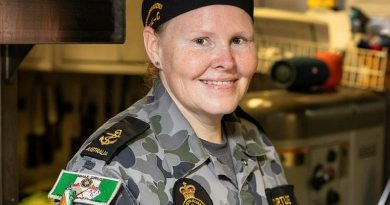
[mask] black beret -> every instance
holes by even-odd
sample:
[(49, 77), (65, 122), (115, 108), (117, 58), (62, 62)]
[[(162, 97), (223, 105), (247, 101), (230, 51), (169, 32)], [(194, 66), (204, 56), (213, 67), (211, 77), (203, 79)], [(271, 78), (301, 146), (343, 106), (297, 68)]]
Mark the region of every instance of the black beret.
[(143, 0), (142, 11), (142, 17), (144, 26), (150, 26), (155, 29), (159, 27), (162, 24), (175, 17), (179, 15), (198, 8), (210, 5), (218, 5), (216, 4), (224, 5), (228, 5), (235, 6), (242, 9), (253, 19), (253, 0)]

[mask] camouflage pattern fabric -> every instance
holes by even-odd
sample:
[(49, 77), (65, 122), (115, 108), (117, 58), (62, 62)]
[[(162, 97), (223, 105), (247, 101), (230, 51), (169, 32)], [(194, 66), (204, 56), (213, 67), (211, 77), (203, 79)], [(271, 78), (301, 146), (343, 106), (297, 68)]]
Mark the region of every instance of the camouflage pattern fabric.
[[(237, 181), (233, 183), (228, 176), (228, 167), (221, 163), (204, 148), (188, 122), (180, 112), (166, 91), (162, 83), (158, 81), (147, 95), (135, 104), (111, 119), (91, 135), (67, 166), (67, 170), (72, 171), (86, 173), (120, 179), (122, 183), (122, 187), (116, 199), (115, 204), (169, 205), (176, 204), (191, 204), (189, 200), (194, 204), (206, 204), (211, 203), (216, 205), (235, 204), (249, 205), (250, 204), (265, 205), (269, 204), (266, 197), (265, 189), (287, 184), (281, 164), (274, 148), (266, 136), (258, 130), (256, 126), (244, 119), (239, 117), (234, 113), (224, 116), (223, 125), (226, 129), (226, 135), (233, 158)], [(132, 116), (149, 124), (150, 128), (145, 132), (133, 139), (117, 152), (115, 156), (107, 163), (102, 160), (87, 156), (81, 156), (80, 152), (89, 144), (106, 130), (128, 116)], [(206, 202), (209, 198), (213, 202)]]

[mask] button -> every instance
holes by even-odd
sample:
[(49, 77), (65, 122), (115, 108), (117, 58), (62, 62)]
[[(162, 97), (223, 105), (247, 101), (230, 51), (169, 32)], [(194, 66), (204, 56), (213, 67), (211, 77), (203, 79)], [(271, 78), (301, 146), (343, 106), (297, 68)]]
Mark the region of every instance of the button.
[(328, 151), (327, 157), (327, 161), (331, 163), (331, 162), (335, 162), (337, 158), (337, 154), (335, 150), (332, 149)]
[(328, 180), (329, 179), (327, 174), (325, 173), (324, 166), (321, 164), (319, 164), (315, 166), (312, 178), (311, 179), (311, 183), (312, 187), (316, 190), (320, 190), (326, 183)]
[(326, 198), (326, 203), (329, 205), (333, 205), (338, 204), (338, 203), (340, 200), (340, 194), (336, 191), (331, 189), (331, 190), (328, 191)]
[(241, 160), (242, 165), (247, 166), (248, 164), (248, 162), (244, 159)]

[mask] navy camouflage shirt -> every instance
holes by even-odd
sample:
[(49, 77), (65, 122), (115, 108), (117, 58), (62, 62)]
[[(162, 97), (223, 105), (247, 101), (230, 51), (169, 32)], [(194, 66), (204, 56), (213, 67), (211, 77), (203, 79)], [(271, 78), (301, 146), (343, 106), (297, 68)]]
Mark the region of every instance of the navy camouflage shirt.
[(236, 112), (223, 117), (222, 123), (225, 128), (227, 141), (229, 145), (237, 181), (229, 178), (229, 167), (214, 157), (205, 149), (188, 122), (180, 112), (160, 81), (157, 82), (149, 93), (142, 99), (107, 122), (88, 138), (80, 150), (69, 163), (66, 169), (70, 171), (93, 174), (119, 179), (123, 185), (112, 204), (170, 205), (175, 204), (213, 204), (217, 205), (236, 204), (248, 205), (253, 204), (261, 205), (274, 204), (296, 204), (291, 188), (287, 183), (278, 155), (269, 140), (257, 126)]

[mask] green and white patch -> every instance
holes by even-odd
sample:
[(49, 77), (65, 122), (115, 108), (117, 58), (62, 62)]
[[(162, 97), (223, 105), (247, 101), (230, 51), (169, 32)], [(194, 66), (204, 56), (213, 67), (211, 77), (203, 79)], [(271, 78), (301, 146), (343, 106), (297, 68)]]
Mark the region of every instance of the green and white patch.
[(105, 205), (110, 203), (115, 196), (119, 189), (120, 183), (118, 179), (104, 177), (81, 173), (72, 172), (64, 170), (62, 170), (59, 177), (51, 191), (49, 193), (49, 198), (60, 200), (64, 195), (66, 191), (72, 190), (74, 194), (73, 195), (74, 202), (78, 203), (82, 203), (94, 205)]

